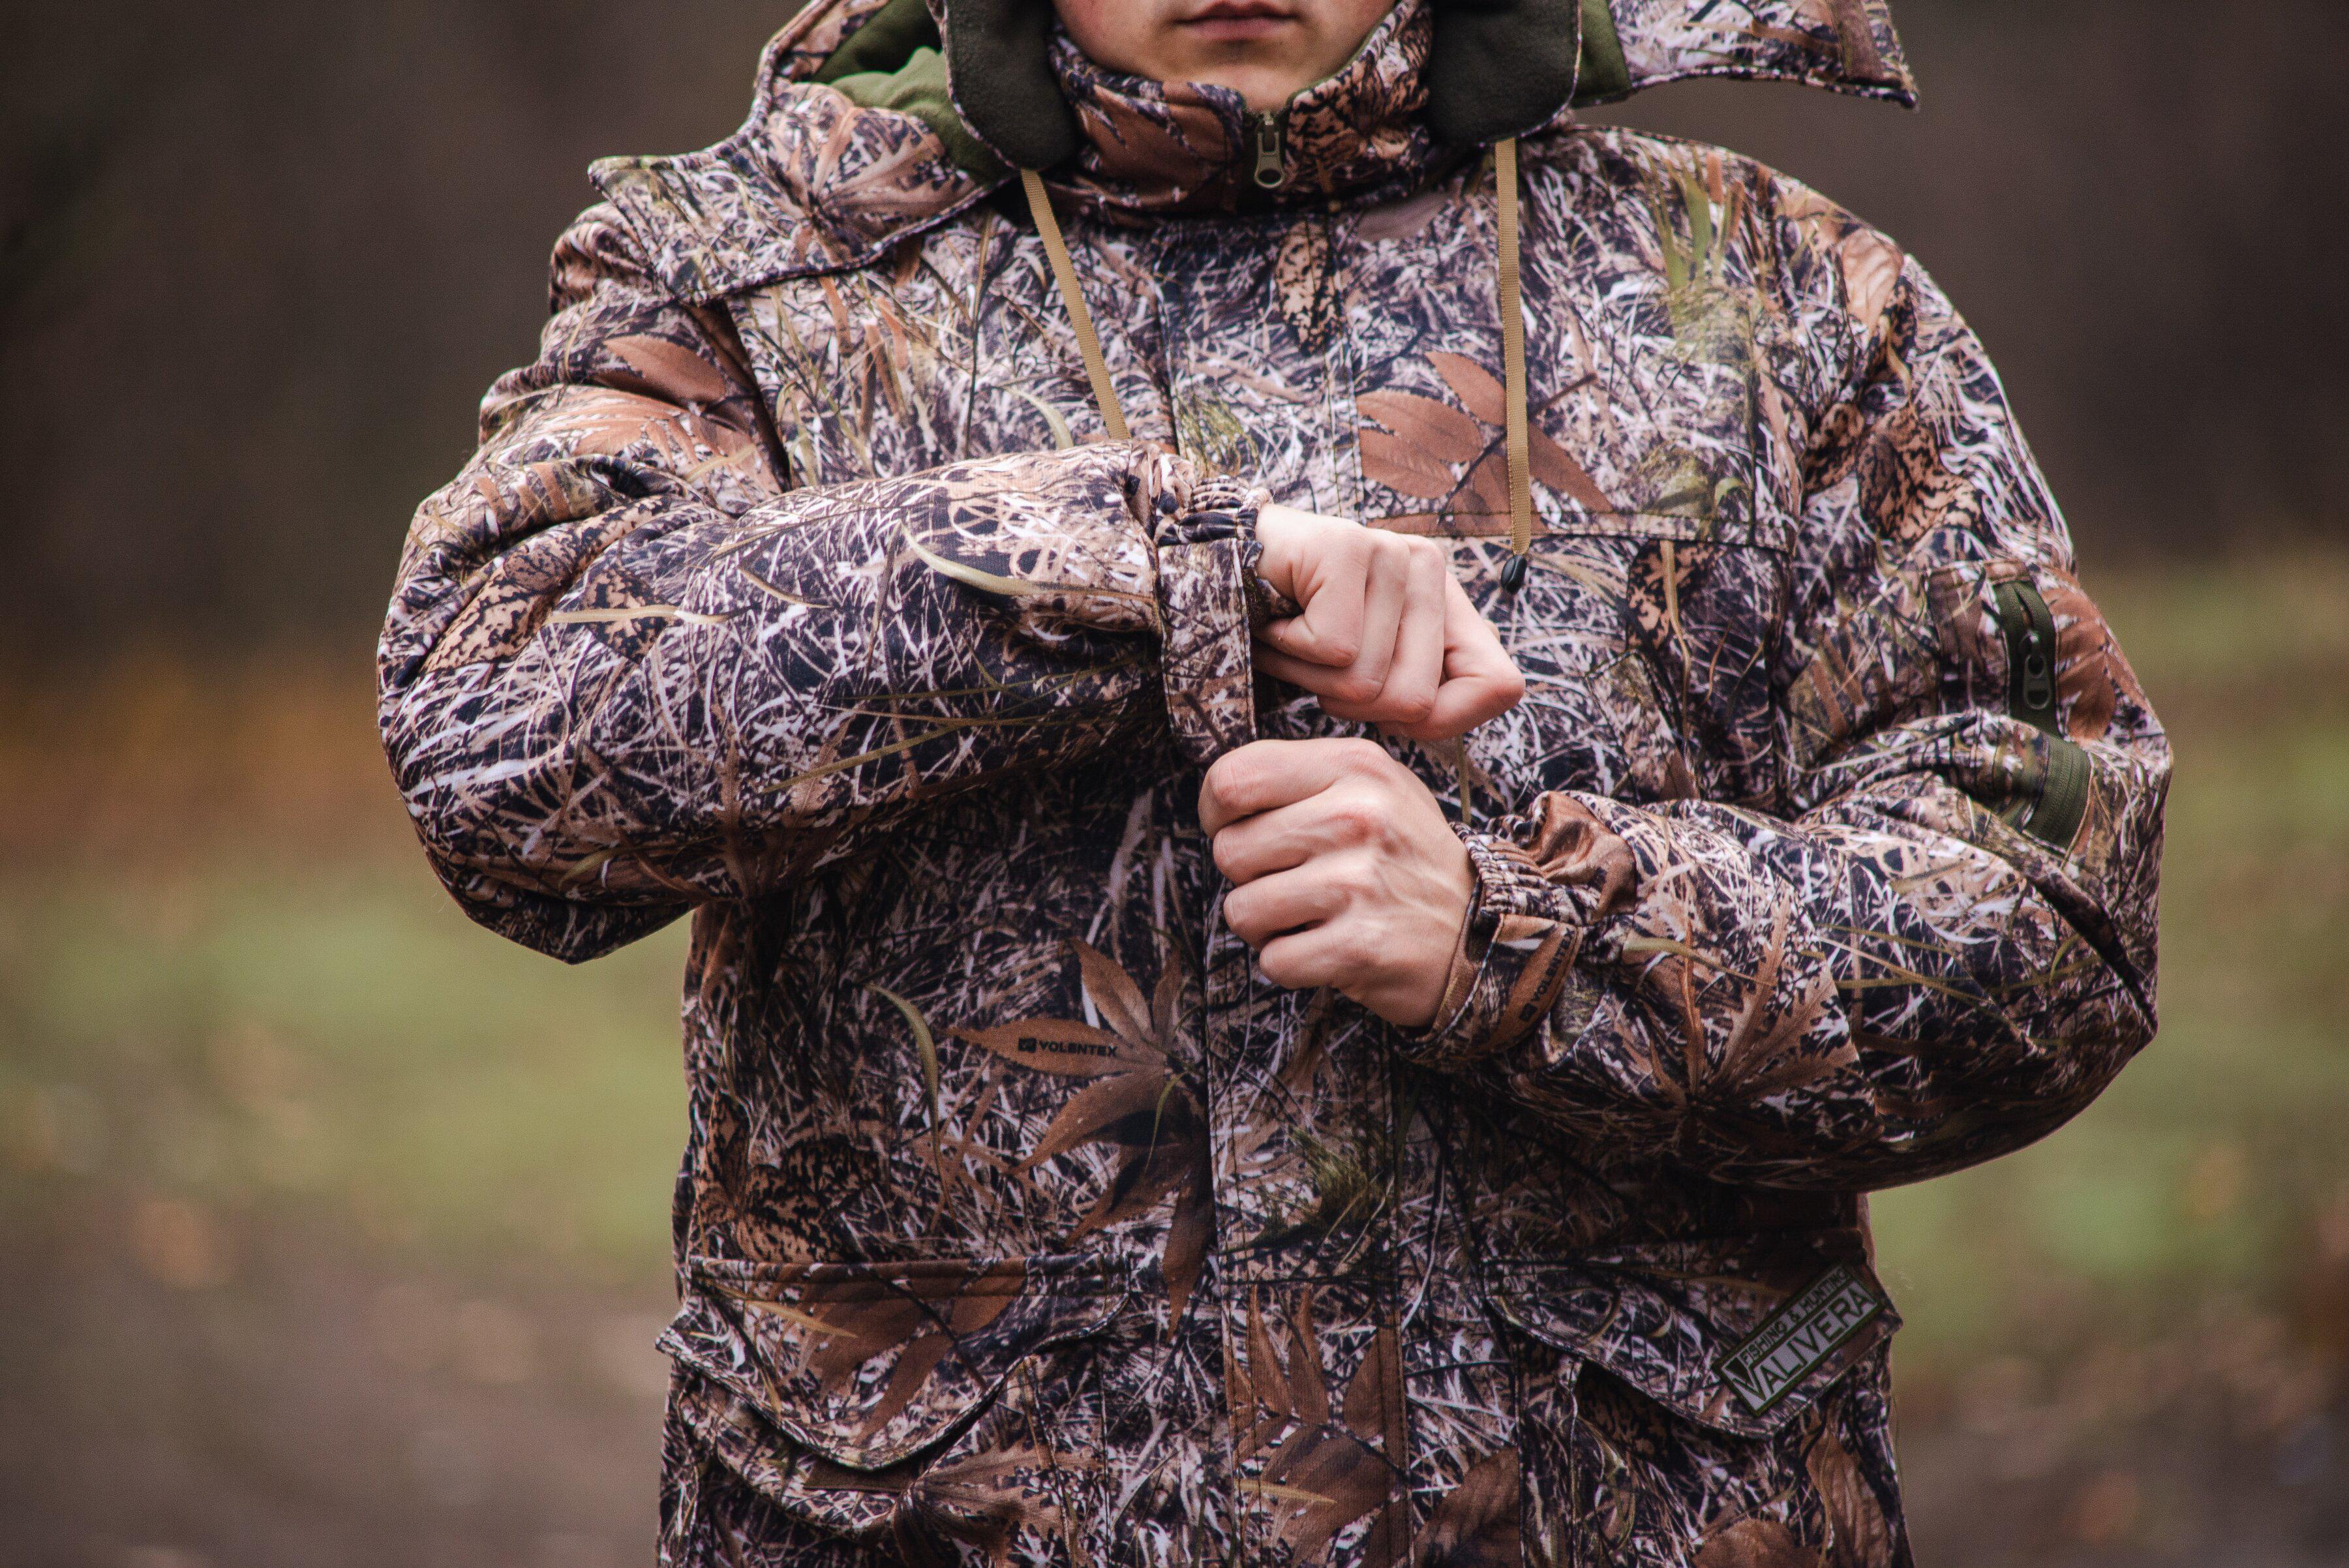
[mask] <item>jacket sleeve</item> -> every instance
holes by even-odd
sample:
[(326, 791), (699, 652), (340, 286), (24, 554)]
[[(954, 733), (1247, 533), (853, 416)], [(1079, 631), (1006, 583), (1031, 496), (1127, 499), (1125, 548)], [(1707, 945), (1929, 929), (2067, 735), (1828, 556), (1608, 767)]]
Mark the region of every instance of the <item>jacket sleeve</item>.
[(380, 727), (398, 780), (437, 871), (473, 917), (523, 944), (575, 962), (641, 936), (699, 902), (755, 898), (849, 854), (955, 793), (1118, 747), (1199, 759), (1253, 735), (1247, 597), (1255, 513), (1235, 490), (1154, 449), (1125, 443), (964, 462), (923, 473), (795, 490), (724, 316), (679, 304), (652, 280), (616, 213), (598, 208), (557, 249), (554, 314), (536, 363), (501, 380), (486, 399), (480, 450), (457, 480), (425, 503), (412, 527), (379, 653)]
[(1479, 888), (1437, 1027), (1412, 1045), (1425, 1065), (1462, 1074), (1558, 1123), (1603, 1164), (1665, 1157), (1719, 1181), (1843, 1189), (1898, 1185), (1981, 1161), (2044, 1136), (2087, 1104), (2155, 1031), (2156, 902), (2169, 751), (2156, 718), (2101, 616), (2075, 580), (2069, 541), (1979, 344), (1921, 272), (1874, 233), (1811, 197), (1804, 232), (1826, 305), (1806, 303), (1835, 362), (1809, 406), (1802, 527), (1778, 725), (1787, 777), (1783, 816), (1690, 800), (1643, 806), (1580, 793), (1547, 794), (1517, 818), (1467, 837)]

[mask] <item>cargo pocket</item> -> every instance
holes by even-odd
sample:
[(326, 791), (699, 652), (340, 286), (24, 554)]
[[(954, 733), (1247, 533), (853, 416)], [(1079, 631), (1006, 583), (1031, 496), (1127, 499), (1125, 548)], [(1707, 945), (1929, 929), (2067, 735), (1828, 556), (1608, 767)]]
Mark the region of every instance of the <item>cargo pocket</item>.
[(851, 1471), (879, 1472), (941, 1449), (969, 1428), (1027, 1359), (1102, 1333), (1134, 1295), (1123, 1272), (1098, 1258), (1041, 1256), (996, 1261), (957, 1259), (870, 1264), (756, 1264), (697, 1258), (689, 1263), (682, 1308), (659, 1343), (679, 1364), (730, 1391), (806, 1453)]
[(1663, 1243), (1630, 1248), (1559, 1264), (1507, 1264), (1495, 1269), (1486, 1288), (1495, 1311), (1530, 1339), (1582, 1363), (1599, 1367), (1640, 1394), (1698, 1426), (1743, 1438), (1774, 1435), (1817, 1403), (1847, 1372), (1880, 1349), (1900, 1325), (1899, 1317), (1854, 1233), (1831, 1232), (1743, 1243)]

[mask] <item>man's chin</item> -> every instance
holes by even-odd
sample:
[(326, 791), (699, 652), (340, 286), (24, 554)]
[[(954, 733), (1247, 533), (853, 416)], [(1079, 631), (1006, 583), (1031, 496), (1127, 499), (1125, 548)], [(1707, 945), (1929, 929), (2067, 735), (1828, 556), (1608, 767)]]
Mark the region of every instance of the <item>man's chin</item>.
[(1247, 62), (1220, 61), (1202, 64), (1181, 79), (1226, 88), (1241, 95), (1252, 111), (1265, 112), (1281, 108), (1309, 83), (1297, 79), (1294, 71)]

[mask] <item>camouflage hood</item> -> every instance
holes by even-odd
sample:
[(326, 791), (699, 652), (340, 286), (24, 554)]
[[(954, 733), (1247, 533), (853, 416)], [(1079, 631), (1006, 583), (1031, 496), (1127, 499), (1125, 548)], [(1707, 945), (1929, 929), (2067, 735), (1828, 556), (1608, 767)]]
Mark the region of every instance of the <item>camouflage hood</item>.
[[(594, 172), (606, 194), (677, 243), (666, 258), (669, 277), (689, 295), (864, 264), (900, 242), (971, 208), (1003, 186), (1013, 167), (1045, 168), (1061, 196), (1100, 210), (1142, 213), (1343, 200), (1368, 206), (1409, 191), (1481, 142), (1568, 121), (1572, 108), (1618, 100), (1661, 83), (1709, 77), (1794, 82), (1913, 105), (1914, 87), (1882, 0), (1795, 0), (1733, 14), (1706, 0), (1402, 0), (1344, 70), (1297, 97), (1283, 115), (1280, 177), (1268, 190), (1257, 180), (1261, 125), (1234, 91), (1203, 84), (1163, 84), (1106, 71), (1081, 57), (1052, 19), (1050, 0), (817, 0), (770, 44), (750, 119), (725, 143), (685, 157), (605, 160)], [(736, 191), (758, 221), (741, 223), (701, 208), (696, 193), (712, 178)]]

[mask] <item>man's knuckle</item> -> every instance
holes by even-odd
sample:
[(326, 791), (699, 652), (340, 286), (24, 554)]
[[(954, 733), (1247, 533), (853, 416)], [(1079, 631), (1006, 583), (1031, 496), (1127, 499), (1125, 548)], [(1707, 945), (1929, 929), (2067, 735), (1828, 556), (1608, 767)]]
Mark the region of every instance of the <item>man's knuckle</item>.
[(1227, 926), (1245, 940), (1254, 944), (1258, 927), (1252, 903), (1242, 898), (1237, 891), (1226, 898), (1225, 909), (1225, 920)]
[(1330, 822), (1342, 841), (1358, 844), (1374, 841), (1382, 833), (1385, 819), (1381, 804), (1367, 792), (1348, 791), (1336, 795), (1330, 806)]
[(1208, 779), (1219, 804), (1229, 810), (1240, 810), (1260, 791), (1264, 771), (1257, 758), (1240, 752), (1235, 752), (1217, 761)]
[(1375, 969), (1380, 962), (1379, 942), (1376, 931), (1367, 921), (1350, 921), (1340, 923), (1329, 935), (1329, 954), (1333, 969), (1340, 975), (1349, 977), (1358, 976)]
[(1381, 889), (1381, 880), (1374, 855), (1359, 851), (1342, 858), (1332, 879), (1335, 889), (1348, 907), (1360, 907), (1375, 902)]

